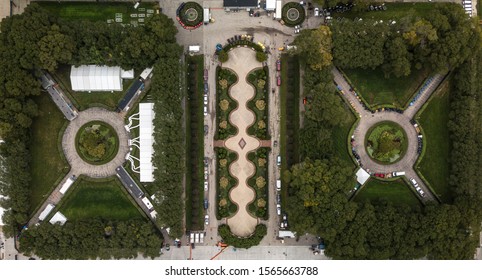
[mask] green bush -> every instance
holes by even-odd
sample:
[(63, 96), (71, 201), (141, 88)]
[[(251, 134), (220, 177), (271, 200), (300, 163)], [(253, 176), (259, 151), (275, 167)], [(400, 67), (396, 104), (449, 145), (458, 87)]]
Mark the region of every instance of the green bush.
[(218, 232), (221, 237), (225, 243), (231, 246), (238, 248), (245, 248), (247, 249), (253, 246), (257, 246), (263, 238), (267, 233), (267, 227), (263, 224), (258, 224), (253, 234), (249, 237), (245, 238), (241, 238), (234, 235), (231, 231), (228, 225), (225, 224), (218, 227)]
[(226, 51), (222, 50), (218, 52), (218, 58), (221, 63), (224, 63), (228, 61), (229, 57), (228, 53)]
[(257, 51), (256, 53), (256, 57), (257, 61), (262, 62), (266, 61), (267, 59), (267, 54), (263, 52)]

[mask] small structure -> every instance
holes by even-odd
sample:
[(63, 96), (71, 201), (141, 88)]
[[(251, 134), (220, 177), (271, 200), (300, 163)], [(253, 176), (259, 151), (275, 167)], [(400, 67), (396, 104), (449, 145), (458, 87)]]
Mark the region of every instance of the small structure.
[(130, 70), (121, 70), (121, 78), (124, 79), (134, 79), (134, 70), (132, 69)]
[(47, 217), (54, 208), (55, 206), (52, 204), (48, 204), (45, 208), (40, 214), (39, 216), (39, 220), (42, 221)]
[(205, 25), (209, 24), (211, 17), (210, 9), (208, 8), (204, 8), (203, 11), (203, 22)]
[(274, 11), (276, 8), (276, 0), (266, 0), (266, 5), (265, 10), (268, 11)]
[(361, 185), (362, 185), (370, 178), (370, 174), (362, 168), (361, 168), (356, 172), (357, 182)]
[(140, 75), (141, 79), (144, 81), (145, 81), (153, 76), (152, 75), (153, 68), (147, 68), (143, 70), (143, 71)]
[(143, 197), (145, 198), (142, 198), (142, 201), (146, 207), (150, 210), (153, 209), (153, 206), (150, 201), (147, 197)]
[(58, 191), (62, 194), (65, 194), (70, 187), (71, 187), (74, 182), (75, 178), (75, 176), (71, 176), (73, 177), (69, 177), (66, 181), (62, 186), (60, 190)]
[(155, 116), (154, 109), (154, 103), (139, 103), (139, 148), (140, 152), (139, 156), (140, 174), (140, 182), (153, 182), (154, 178), (153, 173), (154, 167), (152, 163), (152, 158), (154, 151), (153, 144), (154, 146), (154, 141), (153, 137), (154, 127), (153, 121)]
[(281, 238), (294, 238), (296, 237), (294, 232), (285, 230), (280, 230), (278, 233), (278, 237)]
[(275, 15), (275, 19), (278, 20), (282, 18), (282, 2), (281, 0), (277, 0), (276, 2)]
[(60, 223), (58, 224), (63, 225), (66, 223), (67, 219), (61, 212), (57, 212), (50, 220), (49, 222), (52, 224)]
[(189, 51), (189, 53), (199, 53), (200, 51), (200, 46), (198, 45), (190, 45), (188, 49)]

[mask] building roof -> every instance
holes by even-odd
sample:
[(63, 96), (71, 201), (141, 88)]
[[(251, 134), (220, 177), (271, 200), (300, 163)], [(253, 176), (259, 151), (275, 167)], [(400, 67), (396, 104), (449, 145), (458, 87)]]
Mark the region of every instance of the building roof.
[(120, 67), (114, 67), (91, 65), (83, 65), (78, 67), (72, 66), (70, 75), (72, 90), (77, 91), (122, 91), (122, 86), (121, 71)]
[(224, 4), (222, 5), (225, 7), (257, 7), (258, 5), (258, 0), (223, 0)]
[(357, 182), (360, 183), (362, 185), (370, 178), (370, 174), (362, 168), (361, 168), (356, 172)]
[(154, 128), (153, 121), (155, 116), (153, 103), (139, 103), (139, 132), (140, 154), (139, 158), (140, 162), (140, 182), (153, 182), (154, 180), (153, 172), (154, 168), (152, 163), (153, 147), (154, 142), (153, 135)]
[(121, 111), (125, 109), (128, 110), (128, 106), (129, 104), (132, 100), (135, 95), (138, 91), (143, 89), (144, 85), (144, 83), (138, 79), (136, 79), (129, 89), (127, 91), (122, 100), (119, 102), (118, 109)]
[(276, 0), (266, 0), (266, 10), (275, 10), (276, 6)]

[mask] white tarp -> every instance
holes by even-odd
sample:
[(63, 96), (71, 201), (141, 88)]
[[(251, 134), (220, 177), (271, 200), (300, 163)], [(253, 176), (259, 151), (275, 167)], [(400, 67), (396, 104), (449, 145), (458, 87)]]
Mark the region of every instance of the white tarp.
[[(4, 225), (3, 218), (2, 218), (5, 211), (5, 209), (0, 207), (0, 226), (3, 226)], [(0, 201), (5, 197), (2, 195), (0, 195)]]
[(52, 224), (59, 223), (62, 225), (64, 225), (67, 220), (67, 219), (61, 212), (57, 212), (50, 220), (49, 222)]
[(121, 78), (124, 79), (133, 79), (134, 77), (134, 71), (133, 69), (129, 70), (122, 70), (121, 68)]
[(55, 206), (51, 204), (48, 204), (44, 210), (43, 210), (39, 216), (39, 220), (41, 221), (45, 219), (48, 216)]
[(153, 147), (153, 132), (154, 128), (153, 123), (154, 116), (153, 103), (139, 103), (139, 128), (140, 158), (139, 156), (140, 164), (140, 182), (154, 182), (153, 171), (154, 168), (152, 163)]
[(370, 174), (362, 168), (361, 168), (357, 171), (356, 175), (357, 179), (357, 182), (361, 184), (362, 185), (370, 178)]
[(77, 91), (122, 91), (122, 86), (121, 71), (120, 67), (114, 67), (91, 65), (83, 65), (79, 67), (72, 66), (70, 76), (71, 80), (72, 90)]
[(275, 10), (276, 6), (276, 0), (266, 0), (266, 10), (271, 11)]

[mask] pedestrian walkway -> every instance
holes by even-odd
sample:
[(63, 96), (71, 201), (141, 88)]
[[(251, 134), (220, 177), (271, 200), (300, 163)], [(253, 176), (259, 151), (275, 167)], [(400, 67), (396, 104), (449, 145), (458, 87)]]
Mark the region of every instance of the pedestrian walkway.
[(237, 48), (229, 52), (229, 61), (222, 66), (233, 70), (238, 76), (238, 82), (231, 87), (229, 94), (240, 105), (230, 115), (230, 122), (238, 128), (238, 134), (225, 140), (224, 144), (226, 148), (230, 149), (238, 154), (238, 159), (230, 165), (230, 173), (238, 179), (238, 185), (231, 189), (230, 194), (230, 198), (238, 207), (237, 214), (226, 220), (233, 234), (242, 237), (251, 235), (254, 231), (255, 227), (258, 223), (258, 219), (252, 216), (248, 210), (248, 205), (253, 202), (256, 196), (255, 192), (247, 183), (248, 179), (255, 174), (255, 166), (247, 157), (248, 153), (256, 149), (260, 146), (260, 141), (247, 133), (247, 128), (251, 126), (255, 120), (255, 115), (247, 106), (247, 102), (253, 98), (255, 94), (254, 89), (246, 80), (248, 73), (258, 67), (262, 67), (261, 63), (257, 62), (253, 51), (248, 48)]
[[(418, 146), (418, 133), (411, 122), (414, 116), (437, 88), (446, 76), (437, 74), (427, 80), (416, 95), (411, 101), (410, 105), (406, 110), (401, 113), (393, 111), (381, 111), (373, 113), (365, 108), (367, 107), (350, 91), (351, 87), (338, 69), (333, 68), (334, 81), (344, 93), (342, 98), (349, 103), (357, 113), (360, 119), (357, 126), (354, 131), (353, 135), (354, 143), (353, 148), (360, 158), (359, 165), (371, 173), (387, 173), (405, 171), (407, 178), (414, 178), (426, 195), (421, 200), (428, 201), (436, 199), (432, 192), (427, 187), (424, 182), (413, 169), (419, 155), (417, 150)], [(386, 165), (375, 162), (368, 154), (365, 148), (365, 136), (367, 132), (372, 126), (381, 121), (391, 121), (397, 123), (403, 128), (407, 135), (408, 146), (405, 154), (402, 159), (392, 164)]]

